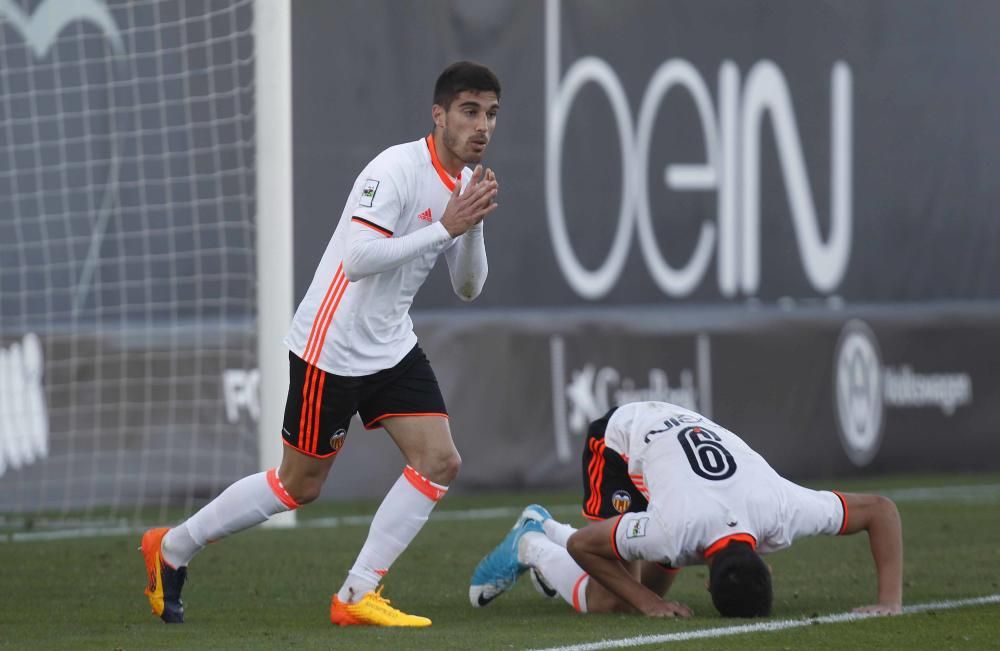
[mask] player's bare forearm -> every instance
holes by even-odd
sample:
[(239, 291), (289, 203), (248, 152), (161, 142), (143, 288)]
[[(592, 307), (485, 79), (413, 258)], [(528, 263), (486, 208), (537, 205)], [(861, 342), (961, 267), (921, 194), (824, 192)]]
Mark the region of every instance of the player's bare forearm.
[(651, 562), (643, 561), (641, 567), (641, 580), (642, 584), (661, 597), (667, 593), (673, 584), (679, 570), (670, 570)]
[(890, 499), (875, 495), (846, 493), (843, 496), (847, 505), (848, 519), (845, 533), (850, 534), (864, 530), (868, 532), (871, 552), (876, 567), (878, 586), (878, 604), (857, 609), (863, 612), (871, 612), (881, 614), (896, 614), (902, 611), (902, 589), (903, 555), (902, 530), (901, 520), (896, 506)]
[(599, 582), (608, 590), (643, 614), (654, 617), (689, 617), (693, 613), (687, 606), (674, 602), (665, 602), (660, 597), (629, 574), (615, 555), (610, 543), (610, 536), (615, 520), (608, 520), (589, 525), (573, 534), (568, 541), (567, 549), (576, 562), (595, 580)]

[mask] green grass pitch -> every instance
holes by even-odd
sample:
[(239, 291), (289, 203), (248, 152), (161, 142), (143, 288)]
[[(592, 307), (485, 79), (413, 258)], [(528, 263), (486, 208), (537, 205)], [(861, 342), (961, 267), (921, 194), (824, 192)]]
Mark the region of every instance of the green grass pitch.
[[(300, 512), (302, 527), (292, 530), (256, 529), (207, 548), (192, 564), (184, 595), (188, 623), (169, 627), (150, 614), (143, 593), (144, 575), (137, 534), (55, 540), (0, 541), (0, 649), (139, 651), (159, 649), (389, 649), (396, 650), (481, 649), (538, 649), (745, 624), (717, 617), (704, 587), (705, 569), (696, 566), (681, 572), (671, 596), (692, 606), (697, 616), (687, 621), (649, 620), (637, 615), (578, 615), (560, 599), (542, 599), (525, 579), (487, 608), (473, 610), (467, 599), (468, 579), (475, 564), (506, 532), (520, 507), (535, 500), (557, 508), (559, 518), (580, 524), (574, 493), (449, 496), (386, 578), (385, 594), (400, 608), (432, 618), (435, 625), (422, 631), (331, 627), (326, 616), (330, 595), (339, 585), (366, 535), (367, 526), (350, 520), (326, 527), (323, 519), (371, 513), (375, 503), (317, 504)], [(916, 477), (836, 483), (839, 489), (894, 493), (903, 519), (905, 542), (905, 602), (915, 604), (1000, 594), (1000, 475), (966, 477)], [(688, 649), (958, 649), (1000, 648), (1000, 604), (936, 610), (900, 616), (655, 645)], [(844, 612), (875, 599), (875, 582), (865, 534), (842, 539), (818, 538), (799, 541), (789, 550), (767, 557), (774, 570), (775, 600), (774, 621)], [(503, 514), (479, 511), (479, 519), (459, 518), (460, 511), (509, 507)], [(971, 488), (915, 492), (910, 488), (958, 485)]]

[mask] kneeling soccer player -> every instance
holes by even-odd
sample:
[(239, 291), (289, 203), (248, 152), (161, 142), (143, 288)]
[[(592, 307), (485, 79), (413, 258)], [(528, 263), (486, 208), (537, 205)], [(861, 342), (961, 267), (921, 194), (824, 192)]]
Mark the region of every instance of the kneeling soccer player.
[[(662, 599), (673, 580), (673, 573), (689, 564), (709, 565), (709, 589), (714, 605), (723, 616), (749, 617), (770, 615), (772, 603), (771, 574), (760, 555), (785, 549), (799, 536), (849, 534), (867, 530), (877, 575), (878, 601), (855, 611), (896, 615), (902, 610), (902, 539), (900, 518), (893, 502), (881, 496), (809, 490), (782, 478), (738, 436), (698, 413), (664, 402), (637, 402), (618, 407), (591, 426), (584, 455), (585, 515), (592, 518), (607, 517), (578, 530), (554, 520), (545, 508), (534, 504), (526, 508), (504, 540), (479, 563), (471, 579), (470, 598), (474, 606), (484, 606), (511, 587), (520, 575), (531, 568), (536, 580), (552, 588), (579, 612), (637, 611), (652, 617), (689, 617), (693, 612), (686, 605)], [(627, 478), (620, 471), (620, 464), (627, 464)], [(608, 506), (620, 512), (611, 518)], [(637, 489), (643, 500), (631, 498)]]

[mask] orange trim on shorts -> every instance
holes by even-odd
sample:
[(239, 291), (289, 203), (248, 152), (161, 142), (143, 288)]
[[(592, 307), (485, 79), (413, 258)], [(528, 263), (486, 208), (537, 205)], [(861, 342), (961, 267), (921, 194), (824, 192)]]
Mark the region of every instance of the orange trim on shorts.
[(602, 521), (606, 519), (601, 517), (589, 514), (585, 510), (581, 510), (581, 514), (586, 518), (593, 521)]
[(283, 444), (300, 453), (312, 458), (321, 459), (327, 459), (334, 456), (338, 453), (337, 451), (327, 454), (323, 455), (310, 453), (303, 450), (298, 447), (294, 444), (287, 441), (286, 439), (282, 438)]
[(273, 492), (284, 505), (290, 509), (295, 509), (300, 506), (294, 498), (286, 490), (277, 474), (277, 468), (271, 468), (266, 473), (266, 479), (269, 486)]
[(430, 499), (435, 502), (439, 500), (447, 493), (448, 487), (437, 484), (429, 480), (409, 465), (403, 469), (403, 475), (413, 487)]
[(447, 420), (449, 419), (449, 415), (445, 413), (435, 413), (431, 412), (425, 413), (413, 412), (415, 413), (394, 413), (384, 414), (363, 425), (367, 429), (377, 429), (374, 425), (384, 419), (392, 417), (412, 416), (417, 417), (441, 417)]
[(756, 539), (752, 535), (745, 533), (739, 533), (726, 536), (712, 543), (705, 551), (703, 555), (706, 560), (717, 553), (731, 542), (745, 542), (750, 544), (751, 548), (755, 550), (757, 545)]
[(580, 613), (580, 606), (579, 591), (585, 579), (587, 579), (589, 575), (587, 573), (583, 573), (577, 580), (574, 585), (572, 593), (573, 597), (573, 606), (576, 611)]
[(624, 560), (619, 552), (616, 540), (616, 533), (624, 514), (619, 515), (611, 531), (611, 543), (612, 549), (616, 557), (620, 560)]
[(456, 179), (453, 179), (440, 162), (435, 147), (433, 134), (429, 134), (425, 140), (430, 153), (432, 164), (439, 177), (450, 192), (453, 192), (456, 186), (456, 182), (461, 182), (461, 171)]
[(351, 221), (363, 226), (367, 227), (387, 237), (393, 237), (393, 232), (372, 222), (356, 216), (352, 216)]
[(844, 535), (848, 525), (848, 507), (846, 499), (839, 491), (832, 491), (839, 499), (843, 509), (843, 517), (842, 524), (837, 534), (838, 535)]

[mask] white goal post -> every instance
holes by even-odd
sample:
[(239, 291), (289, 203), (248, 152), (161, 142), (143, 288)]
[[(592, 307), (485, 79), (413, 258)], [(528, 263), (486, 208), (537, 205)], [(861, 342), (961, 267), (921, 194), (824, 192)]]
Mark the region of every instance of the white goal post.
[[(280, 462), (283, 447), (279, 436), (288, 384), (288, 356), (282, 341), (291, 320), (294, 296), (293, 257), (293, 201), (291, 45), (291, 5), (286, 0), (254, 0), (255, 19), (257, 110), (257, 198), (258, 357), (260, 410), (259, 425), (259, 449), (261, 469), (276, 467)], [(275, 526), (289, 526), (295, 523), (295, 510), (272, 517), (269, 523)]]

